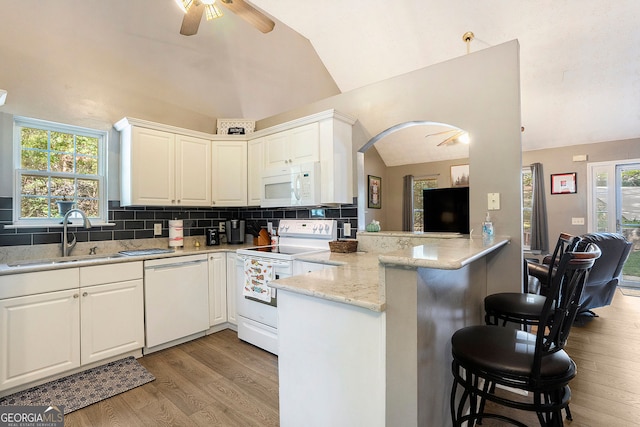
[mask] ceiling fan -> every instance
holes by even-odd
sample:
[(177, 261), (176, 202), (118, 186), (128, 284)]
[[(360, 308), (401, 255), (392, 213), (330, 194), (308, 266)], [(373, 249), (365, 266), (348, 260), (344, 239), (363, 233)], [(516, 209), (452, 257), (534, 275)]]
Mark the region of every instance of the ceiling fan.
[[(203, 13), (208, 21), (222, 16), (222, 13), (216, 4), (216, 0), (176, 0), (179, 6), (185, 13), (180, 31), (180, 34), (187, 36), (193, 35), (197, 33)], [(273, 30), (275, 23), (261, 12), (243, 0), (220, 0), (226, 7), (233, 12), (263, 33), (267, 33)]]
[(440, 146), (453, 145), (458, 143), (469, 144), (469, 136), (467, 132), (463, 130), (457, 129), (450, 129), (444, 131), (426, 135), (425, 138), (428, 138), (434, 136), (438, 136), (447, 134), (451, 134), (445, 137), (445, 139), (436, 146)]

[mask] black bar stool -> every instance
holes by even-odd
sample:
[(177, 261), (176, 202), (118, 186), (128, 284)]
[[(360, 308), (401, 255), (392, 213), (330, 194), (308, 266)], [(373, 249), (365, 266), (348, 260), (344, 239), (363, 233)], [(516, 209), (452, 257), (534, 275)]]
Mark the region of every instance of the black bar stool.
[[(522, 427), (528, 427), (523, 423), (508, 416), (485, 412), (485, 401), (489, 400), (497, 404), (521, 410), (536, 412), (541, 426), (562, 426), (562, 410), (568, 407), (571, 394), (568, 383), (576, 374), (576, 366), (567, 353), (563, 350), (577, 312), (582, 291), (589, 271), (600, 254), (599, 247), (590, 244), (583, 252), (566, 251), (559, 260), (549, 288), (551, 294), (558, 295), (557, 302), (552, 298), (546, 298), (540, 317), (536, 333), (490, 325), (471, 326), (459, 330), (452, 336), (452, 371), (454, 379), (451, 395), (451, 415), (454, 426), (471, 425), (474, 420), (480, 424), (483, 418), (494, 418)], [(495, 395), (496, 384), (529, 392), (532, 397), (527, 400)]]

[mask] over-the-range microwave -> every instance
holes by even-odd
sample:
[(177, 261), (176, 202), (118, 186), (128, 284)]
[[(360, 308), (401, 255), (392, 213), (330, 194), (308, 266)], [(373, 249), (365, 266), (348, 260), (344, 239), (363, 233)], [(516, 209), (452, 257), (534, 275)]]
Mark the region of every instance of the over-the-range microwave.
[(261, 207), (311, 206), (320, 204), (320, 162), (311, 162), (294, 165), (267, 169), (263, 170), (261, 181)]

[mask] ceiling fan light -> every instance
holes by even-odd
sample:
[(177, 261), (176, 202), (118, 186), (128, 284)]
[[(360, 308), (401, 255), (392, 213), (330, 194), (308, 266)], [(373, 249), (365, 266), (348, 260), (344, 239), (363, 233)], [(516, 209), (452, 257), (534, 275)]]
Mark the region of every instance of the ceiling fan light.
[(464, 144), (469, 144), (470, 142), (470, 138), (468, 133), (466, 132), (464, 132), (456, 138), (457, 140), (457, 142)]
[(186, 13), (193, 4), (194, 0), (174, 0), (177, 2), (176, 3), (183, 12)]
[(215, 19), (220, 17), (223, 16), (223, 15), (219, 8), (213, 3), (209, 4), (205, 4), (205, 13), (206, 19), (207, 21)]

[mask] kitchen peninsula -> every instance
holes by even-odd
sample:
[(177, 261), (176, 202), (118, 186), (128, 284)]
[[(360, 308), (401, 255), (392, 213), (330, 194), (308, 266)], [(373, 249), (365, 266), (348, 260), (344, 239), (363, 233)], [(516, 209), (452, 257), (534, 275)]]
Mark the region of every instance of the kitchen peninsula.
[(402, 232), (358, 233), (359, 252), (351, 254), (330, 253), (307, 257), (305, 261), (339, 266), (272, 282), (278, 290), (280, 414), (281, 426), (310, 425), (314, 426), (391, 425), (416, 426), (449, 425), (450, 357), (450, 336), (461, 327), (482, 322), (482, 301), (487, 292), (487, 264), (498, 250), (509, 242), (509, 237), (497, 237), (490, 241), (470, 237), (445, 238)]

